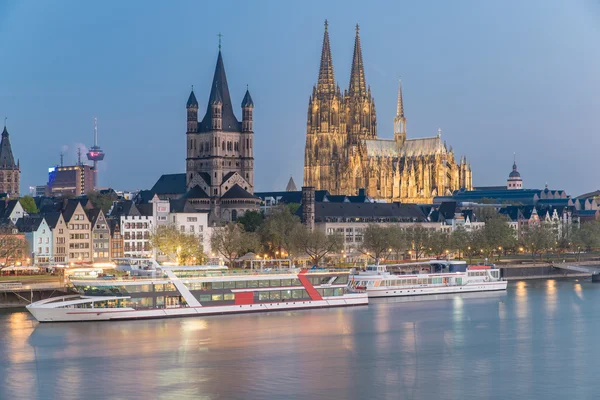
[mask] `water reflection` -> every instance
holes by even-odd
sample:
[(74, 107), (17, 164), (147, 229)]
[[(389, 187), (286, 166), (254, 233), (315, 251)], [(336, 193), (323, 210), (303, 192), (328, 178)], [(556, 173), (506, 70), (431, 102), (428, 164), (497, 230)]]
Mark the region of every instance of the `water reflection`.
[(0, 324), (5, 328), (0, 339), (0, 398), (131, 399), (135, 398), (204, 399), (269, 398), (303, 399), (492, 398), (500, 398), (509, 391), (521, 398), (594, 398), (597, 379), (594, 368), (600, 352), (596, 344), (596, 334), (600, 329), (596, 306), (600, 301), (600, 284), (557, 280), (510, 283), (507, 294), (446, 296), (422, 301), (392, 299), (372, 302), (368, 307), (198, 318), (110, 323), (51, 324), (38, 325), (25, 313), (0, 313)]

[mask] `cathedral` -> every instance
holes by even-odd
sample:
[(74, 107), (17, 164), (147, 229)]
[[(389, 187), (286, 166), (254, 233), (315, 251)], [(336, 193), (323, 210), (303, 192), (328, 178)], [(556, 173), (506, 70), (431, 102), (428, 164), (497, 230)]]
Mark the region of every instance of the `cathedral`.
[(394, 120), (394, 139), (379, 139), (377, 135), (377, 124), (375, 103), (365, 77), (358, 24), (356, 31), (349, 86), (343, 93), (335, 80), (328, 31), (328, 25), (326, 20), (318, 79), (309, 99), (305, 153), (304, 186), (313, 187), (317, 190), (328, 190), (331, 194), (356, 195), (361, 188), (365, 188), (368, 196), (391, 202), (416, 203), (432, 203), (434, 196), (449, 195), (456, 189), (472, 189), (472, 173), (465, 157), (461, 157), (457, 164), (452, 148), (442, 140), (440, 129), (434, 137), (407, 139), (401, 83), (398, 90), (397, 111)]
[(241, 103), (242, 117), (241, 123), (235, 116), (227, 82), (220, 44), (217, 60), (206, 111), (201, 120), (198, 119), (199, 104), (192, 89), (186, 105), (187, 115), (186, 183), (187, 193), (182, 197), (200, 204), (210, 204), (211, 218), (234, 221), (248, 210), (255, 210), (259, 208), (260, 200), (254, 196), (253, 119), (254, 102), (247, 89)]
[(10, 197), (20, 197), (20, 162), (18, 161), (15, 163), (9, 138), (9, 134), (5, 125), (1, 135), (0, 148), (0, 194), (6, 194)]

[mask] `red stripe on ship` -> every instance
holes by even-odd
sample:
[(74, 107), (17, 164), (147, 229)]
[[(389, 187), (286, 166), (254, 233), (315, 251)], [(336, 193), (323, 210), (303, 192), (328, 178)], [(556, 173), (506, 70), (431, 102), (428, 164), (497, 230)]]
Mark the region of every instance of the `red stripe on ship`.
[(302, 270), (298, 275), (298, 277), (300, 281), (312, 300), (322, 300), (322, 297), (310, 282), (306, 276), (307, 270)]

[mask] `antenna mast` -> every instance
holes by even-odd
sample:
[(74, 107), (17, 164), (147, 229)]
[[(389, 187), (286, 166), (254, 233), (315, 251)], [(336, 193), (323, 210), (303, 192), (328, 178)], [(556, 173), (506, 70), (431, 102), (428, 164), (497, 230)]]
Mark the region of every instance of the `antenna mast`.
[(98, 118), (94, 117), (94, 146), (97, 147), (97, 119)]

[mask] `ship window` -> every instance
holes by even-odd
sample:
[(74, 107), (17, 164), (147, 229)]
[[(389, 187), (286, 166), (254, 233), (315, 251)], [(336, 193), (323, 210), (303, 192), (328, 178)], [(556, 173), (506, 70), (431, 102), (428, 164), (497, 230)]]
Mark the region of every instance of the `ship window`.
[(321, 277), (320, 280), (320, 284), (326, 284), (330, 281), (331, 277), (329, 276), (325, 276), (327, 277)]
[(344, 288), (335, 288), (334, 291), (334, 296), (343, 296), (344, 294)]
[(280, 291), (270, 291), (270, 299), (273, 300), (279, 300), (281, 297)]
[(223, 289), (223, 282), (212, 282), (212, 289)]
[(302, 284), (299, 279), (292, 279), (292, 286), (302, 286)]
[(235, 298), (235, 294), (231, 293), (227, 293), (225, 294), (224, 295), (224, 300), (234, 300)]
[(281, 284), (281, 286), (287, 287), (285, 286), (291, 286), (291, 279), (282, 279)]
[(213, 294), (212, 297), (212, 301), (218, 301), (223, 300), (223, 295), (221, 294)]
[(246, 288), (246, 281), (239, 281), (235, 282), (235, 287), (238, 288)]
[(327, 297), (333, 296), (333, 289), (331, 288), (325, 288), (324, 291), (324, 296)]
[(269, 281), (267, 280), (260, 280), (259, 283), (259, 287), (269, 287)]
[(269, 292), (259, 292), (259, 300), (269, 300)]
[(155, 284), (154, 287), (154, 291), (156, 292), (160, 292), (164, 291), (164, 285), (162, 284)]
[(258, 281), (254, 280), (250, 281), (247, 281), (247, 287), (250, 288), (254, 288), (258, 287)]
[(156, 298), (156, 307), (164, 307), (164, 296), (159, 296), (157, 297)]
[(224, 282), (223, 283), (223, 287), (224, 289), (228, 289), (235, 288), (235, 281), (226, 281)]
[(281, 286), (281, 282), (278, 278), (277, 280), (270, 280), (270, 286), (273, 287), (277, 287)]
[(304, 290), (298, 289), (290, 291), (292, 292), (292, 299), (300, 299), (304, 296), (303, 295)]
[(199, 301), (202, 302), (206, 302), (211, 301), (211, 295), (201, 295)]
[(334, 282), (336, 284), (347, 284), (348, 280), (348, 276), (346, 275), (341, 275), (343, 276), (338, 276)]
[(320, 296), (324, 296), (324, 294), (323, 289), (316, 289)]
[(285, 290), (281, 291), (281, 298), (285, 300), (286, 299), (291, 299), (292, 297), (292, 290)]

